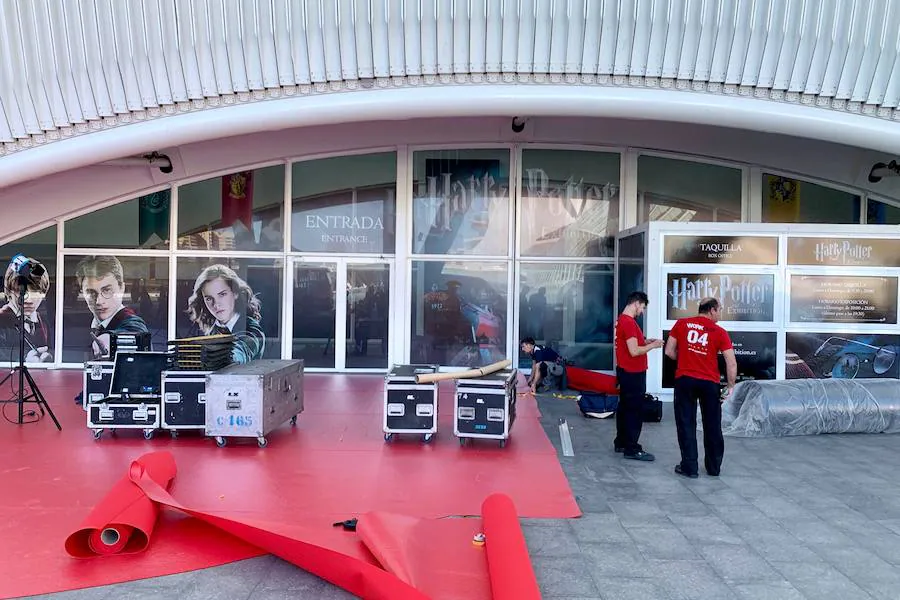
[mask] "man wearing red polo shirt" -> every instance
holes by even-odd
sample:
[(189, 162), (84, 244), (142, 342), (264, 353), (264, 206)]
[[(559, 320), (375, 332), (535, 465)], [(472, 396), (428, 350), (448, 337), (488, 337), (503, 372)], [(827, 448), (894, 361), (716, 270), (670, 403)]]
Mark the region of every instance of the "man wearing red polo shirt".
[(619, 386), (619, 401), (616, 413), (617, 436), (614, 441), (615, 452), (622, 452), (625, 458), (644, 461), (653, 461), (655, 457), (643, 449), (639, 442), (643, 421), (643, 403), (646, 392), (646, 374), (648, 367), (647, 353), (664, 345), (661, 340), (645, 339), (636, 319), (645, 312), (649, 300), (645, 292), (632, 292), (626, 300), (626, 305), (616, 322), (615, 337), (616, 373)]
[(721, 308), (719, 303), (714, 297), (701, 300), (697, 316), (677, 320), (671, 331), (665, 347), (665, 355), (677, 362), (674, 389), (674, 414), (682, 462), (674, 467), (677, 474), (691, 478), (697, 478), (699, 469), (696, 433), (696, 415), (699, 402), (703, 426), (706, 472), (713, 477), (719, 475), (724, 452), (724, 440), (721, 428), (721, 403), (725, 400), (720, 392), (720, 374), (718, 364), (718, 353), (722, 353), (726, 362), (727, 395), (731, 393), (736, 381), (737, 367), (735, 355), (730, 338), (726, 330), (718, 325)]

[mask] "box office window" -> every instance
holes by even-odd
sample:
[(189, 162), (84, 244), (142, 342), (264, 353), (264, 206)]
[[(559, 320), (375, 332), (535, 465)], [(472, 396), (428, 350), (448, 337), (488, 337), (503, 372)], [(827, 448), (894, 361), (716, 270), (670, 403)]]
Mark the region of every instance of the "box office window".
[(232, 334), (235, 338), (234, 361), (240, 363), (263, 358), (281, 358), (281, 311), (283, 262), (279, 259), (253, 258), (184, 258), (177, 260), (176, 301), (176, 334), (181, 337), (222, 334)]
[(11, 259), (19, 253), (39, 265), (38, 269), (31, 268), (25, 284), (25, 363), (45, 363), (54, 362), (56, 354), (54, 345), (56, 308), (57, 226), (51, 226), (7, 243), (0, 247), (0, 260), (3, 266), (3, 287), (0, 294), (0, 362), (18, 362), (20, 347), (20, 309), (22, 285), (11, 266)]
[(351, 253), (391, 254), (395, 251), (396, 193), (396, 154), (392, 152), (330, 158), (299, 162), (292, 165), (291, 247), (293, 251)]
[(66, 221), (64, 231), (64, 243), (68, 248), (168, 249), (171, 199), (171, 191), (166, 189), (112, 205)]
[(832, 188), (789, 177), (763, 173), (763, 184), (762, 221), (769, 223), (811, 223), (834, 224), (856, 224), (860, 222), (860, 196)]
[(69, 255), (64, 257), (64, 279), (61, 289), (64, 295), (63, 330), (63, 362), (78, 363), (98, 359), (108, 354), (111, 334), (116, 333), (151, 333), (151, 344), (155, 350), (165, 350), (167, 338), (169, 279), (169, 263), (166, 257), (150, 257), (118, 256), (111, 254), (93, 254), (89, 255)]
[(564, 150), (525, 149), (522, 153), (520, 252), (521, 256), (560, 257), (613, 257), (613, 239), (618, 230), (619, 218), (619, 197), (620, 155), (616, 153)]
[[(521, 263), (519, 269), (519, 339), (528, 336), (533, 337), (538, 344), (550, 346), (562, 356), (583, 368), (597, 370), (608, 370), (613, 368), (614, 280), (613, 265), (568, 263)], [(519, 351), (519, 367), (530, 368), (531, 360)]]
[(413, 156), (413, 252), (418, 254), (485, 255), (508, 256), (509, 224), (510, 152), (506, 149), (484, 149), (480, 150), (440, 150), (415, 152)]
[(742, 205), (742, 169), (691, 161), (643, 155), (638, 157), (638, 222), (661, 221), (686, 222), (740, 222)]
[(221, 250), (282, 251), (283, 244), (284, 164), (269, 167), (240, 171), (181, 186), (178, 191), (178, 248), (184, 250)]
[(412, 309), (411, 314), (411, 362), (466, 367), (483, 366), (506, 358), (508, 268), (506, 262), (413, 261), (411, 276)]

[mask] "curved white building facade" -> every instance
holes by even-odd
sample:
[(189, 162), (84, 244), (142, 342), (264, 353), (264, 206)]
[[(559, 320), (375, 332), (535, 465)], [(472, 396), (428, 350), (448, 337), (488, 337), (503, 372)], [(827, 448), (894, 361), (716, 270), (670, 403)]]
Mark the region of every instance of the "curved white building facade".
[(0, 228), (5, 257), (21, 250), (47, 264), (53, 280), (41, 306), (50, 366), (78, 366), (90, 356), (92, 313), (77, 266), (88, 256), (116, 256), (123, 272), (116, 298), (143, 318), (157, 343), (197, 329), (188, 305), (200, 274), (213, 264), (227, 264), (260, 298), (265, 357), (304, 357), (309, 368), (383, 370), (395, 362), (428, 361), (454, 367), (516, 354), (516, 341), (526, 334), (553, 344), (584, 366), (609, 371), (615, 291), (614, 238), (619, 231), (650, 221), (817, 223), (823, 225), (900, 224), (900, 186), (891, 165), (900, 153), (900, 1), (702, 0), (154, 0), (148, 2), (21, 0), (0, 3), (0, 198), (6, 210)]

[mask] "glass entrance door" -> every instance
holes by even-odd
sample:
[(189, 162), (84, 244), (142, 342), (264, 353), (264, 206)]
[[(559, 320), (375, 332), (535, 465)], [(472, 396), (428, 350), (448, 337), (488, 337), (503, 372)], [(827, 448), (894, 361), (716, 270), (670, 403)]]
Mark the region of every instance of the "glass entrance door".
[(392, 267), (389, 262), (381, 260), (345, 258), (327, 259), (298, 259), (293, 260), (292, 278), (293, 282), (291, 358), (305, 360), (305, 368), (345, 370), (386, 370), (389, 365), (389, 340), (391, 307)]

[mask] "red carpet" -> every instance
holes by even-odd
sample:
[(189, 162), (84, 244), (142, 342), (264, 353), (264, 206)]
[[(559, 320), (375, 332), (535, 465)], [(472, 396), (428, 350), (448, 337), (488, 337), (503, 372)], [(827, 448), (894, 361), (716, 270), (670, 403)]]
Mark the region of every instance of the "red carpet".
[[(481, 514), (481, 502), (494, 491), (510, 495), (521, 517), (566, 518), (580, 514), (553, 448), (540, 425), (535, 401), (529, 396), (519, 397), (519, 414), (506, 449), (489, 442), (461, 449), (452, 434), (452, 396), (449, 386), (442, 388), (441, 428), (431, 445), (423, 445), (414, 437), (383, 443), (381, 428), (382, 376), (307, 375), (305, 389), (306, 408), (295, 429), (285, 426), (269, 435), (269, 447), (260, 450), (254, 443), (217, 448), (211, 440), (185, 436), (173, 441), (163, 432), (148, 442), (137, 433), (127, 432), (95, 442), (85, 426), (85, 413), (71, 401), (80, 386), (81, 374), (76, 372), (37, 373), (38, 382), (65, 430), (58, 433), (49, 419), (21, 426), (0, 421), (0, 553), (0, 598), (81, 588), (198, 569), (261, 554), (259, 550), (197, 520), (164, 511), (145, 553), (83, 561), (69, 558), (62, 543), (125, 472), (132, 459), (146, 452), (162, 449), (172, 452), (180, 468), (171, 492), (185, 505), (238, 519), (253, 519), (306, 528), (316, 538), (306, 540), (340, 551), (348, 550), (348, 537), (331, 523), (375, 510), (422, 517)], [(13, 416), (13, 407), (7, 405), (6, 416)]]

